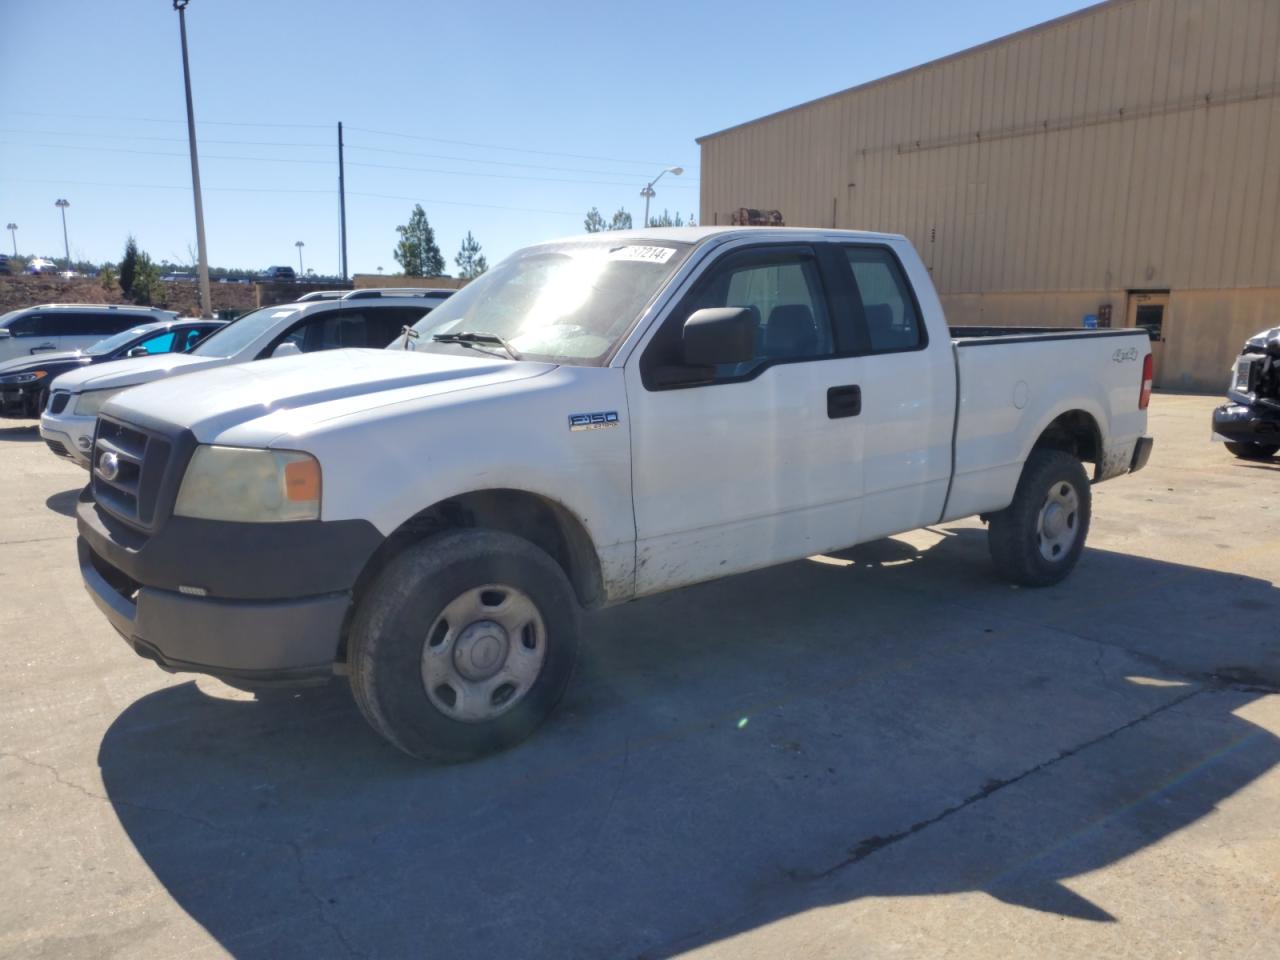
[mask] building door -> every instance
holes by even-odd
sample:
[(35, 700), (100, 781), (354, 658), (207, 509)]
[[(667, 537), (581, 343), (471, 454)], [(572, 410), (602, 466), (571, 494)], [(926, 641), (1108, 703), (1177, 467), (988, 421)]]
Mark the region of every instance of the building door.
[(1169, 294), (1165, 292), (1130, 292), (1128, 298), (1126, 327), (1143, 327), (1148, 331), (1153, 359), (1153, 386), (1163, 387), (1162, 376), (1164, 365), (1165, 323), (1168, 318)]

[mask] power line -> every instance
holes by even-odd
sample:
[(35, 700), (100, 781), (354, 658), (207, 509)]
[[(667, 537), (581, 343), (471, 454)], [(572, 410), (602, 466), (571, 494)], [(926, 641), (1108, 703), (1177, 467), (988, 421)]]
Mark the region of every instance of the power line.
[[(561, 178), (451, 170), (433, 168), (348, 161), (347, 166), (427, 173), (438, 175), (539, 182), (630, 187), (635, 185), (630, 181), (611, 181), (574, 178)], [(63, 144), (27, 143), (20, 146), (37, 147), (44, 149), (61, 149), (149, 156), (184, 158), (189, 155), (179, 152), (142, 150), (120, 147), (109, 147)], [(332, 166), (336, 161), (282, 157), (257, 157), (234, 155), (205, 154), (205, 159), (229, 160), (234, 161)], [(675, 189), (695, 189), (695, 185), (671, 184)]]
[[(170, 124), (186, 124), (184, 119), (112, 116), (60, 113), (48, 113), (20, 110), (10, 110), (6, 112), (27, 116), (96, 120), (115, 123), (119, 121)], [(268, 122), (201, 120), (197, 125), (209, 125), (270, 128), (330, 129), (333, 124), (327, 123), (291, 123), (272, 121)]]
[[(31, 130), (7, 128), (0, 128), (0, 133), (27, 135), (105, 139), (135, 141), (188, 143), (187, 137), (165, 137), (128, 134), (118, 134), (78, 131)], [(239, 145), (318, 148), (333, 149), (330, 143), (311, 143), (276, 141), (201, 138), (201, 143), (211, 143), (227, 145)]]

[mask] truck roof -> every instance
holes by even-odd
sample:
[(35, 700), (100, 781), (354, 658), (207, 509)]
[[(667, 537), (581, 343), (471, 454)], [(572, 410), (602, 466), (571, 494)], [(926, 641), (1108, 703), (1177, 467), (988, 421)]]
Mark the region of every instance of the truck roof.
[(689, 227), (636, 228), (592, 234), (578, 234), (549, 242), (587, 241), (604, 238), (628, 241), (651, 240), (674, 242), (699, 243), (711, 238), (730, 239), (737, 236), (758, 238), (771, 236), (781, 239), (794, 239), (799, 235), (845, 236), (864, 240), (901, 240), (901, 235), (895, 234), (816, 227), (693, 226)]

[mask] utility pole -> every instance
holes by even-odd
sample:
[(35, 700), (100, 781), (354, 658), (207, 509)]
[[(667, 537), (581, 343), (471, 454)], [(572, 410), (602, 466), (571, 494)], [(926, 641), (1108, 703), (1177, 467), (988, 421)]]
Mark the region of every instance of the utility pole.
[(55, 201), (55, 205), (61, 210), (64, 239), (65, 269), (67, 272), (71, 272), (71, 264), (69, 252), (69, 246), (65, 212), (67, 207), (69, 207), (69, 201), (63, 198), (60, 198)]
[(347, 247), (347, 239), (345, 215), (344, 149), (343, 144), (343, 124), (338, 122), (338, 158), (339, 180), (340, 220), (340, 270), (341, 278), (344, 283), (348, 280)]
[(13, 254), (15, 258), (17, 257), (16, 236), (16, 230), (18, 229), (18, 225), (14, 222), (10, 222), (6, 225), (6, 229), (10, 231), (13, 243)]
[(195, 127), (185, 23), (185, 9), (190, 0), (173, 0), (173, 7), (179, 14), (181, 42), (191, 164), (198, 253), (198, 273), (201, 301), (202, 317), (212, 318), (207, 252), (206, 246)]

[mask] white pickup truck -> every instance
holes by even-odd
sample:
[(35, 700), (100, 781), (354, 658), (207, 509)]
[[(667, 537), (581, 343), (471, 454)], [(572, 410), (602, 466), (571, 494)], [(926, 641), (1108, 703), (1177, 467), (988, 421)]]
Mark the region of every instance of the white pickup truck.
[(1149, 457), (1150, 344), (1145, 330), (949, 330), (925, 267), (904, 237), (828, 230), (690, 228), (612, 233), (546, 243), (519, 251), (453, 296), (385, 350), (342, 350), (227, 367), (130, 389), (103, 404), (94, 440), (92, 480), (78, 508), (80, 565), (91, 597), (136, 651), (170, 670), (210, 673), (236, 685), (312, 682), (347, 674), (365, 718), (394, 745), (418, 757), (457, 759), (508, 746), (529, 734), (549, 715), (568, 683), (579, 642), (579, 611), (977, 514), (987, 518), (993, 566), (1020, 585), (1050, 585), (1069, 573), (1082, 552), (1090, 521), (1090, 484), (1140, 469)]

